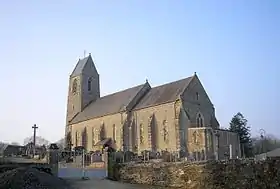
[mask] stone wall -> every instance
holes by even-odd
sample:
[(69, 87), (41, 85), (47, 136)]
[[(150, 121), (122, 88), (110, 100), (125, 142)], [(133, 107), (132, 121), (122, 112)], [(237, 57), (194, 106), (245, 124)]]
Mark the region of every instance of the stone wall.
[(178, 188), (193, 189), (244, 189), (271, 188), (277, 188), (280, 183), (280, 161), (272, 161), (256, 162), (252, 161), (242, 162), (238, 160), (235, 160), (230, 162), (219, 162), (195, 163), (164, 163), (142, 164), (118, 164), (114, 165), (111, 177), (113, 179), (124, 182), (141, 184), (152, 185), (166, 186)]

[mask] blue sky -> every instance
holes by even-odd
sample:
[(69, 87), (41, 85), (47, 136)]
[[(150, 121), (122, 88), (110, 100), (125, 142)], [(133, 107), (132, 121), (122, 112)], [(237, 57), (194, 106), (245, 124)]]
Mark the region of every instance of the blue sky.
[(1, 127), (0, 140), (9, 142), (14, 141), (22, 143), (24, 138), (32, 135), (31, 127), (35, 122), (39, 127), (38, 134), (51, 141), (55, 141), (63, 137), (64, 133), (68, 78), (79, 57), (83, 57), (83, 51), (91, 52), (101, 77), (101, 90), (103, 95), (136, 85), (144, 83), (146, 77), (153, 86), (190, 76), (196, 71), (216, 108), (216, 115), (222, 127), (227, 127), (232, 116), (239, 111), (247, 118), (254, 134), (262, 127), (268, 133), (280, 136), (279, 126), (280, 88), (279, 70), (280, 66), (280, 1), (246, 0), (195, 1), (179, 0), (157, 0), (83, 1), (65, 0), (33, 1), (29, 0), (23, 1), (2, 1), (0, 8), (0, 50), (1, 64), (0, 123)]

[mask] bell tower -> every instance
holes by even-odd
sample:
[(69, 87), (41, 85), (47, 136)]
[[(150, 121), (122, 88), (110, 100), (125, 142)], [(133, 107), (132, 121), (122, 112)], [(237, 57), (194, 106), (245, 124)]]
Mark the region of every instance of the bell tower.
[(67, 124), (91, 102), (96, 100), (101, 97), (100, 96), (100, 92), (99, 75), (92, 59), (91, 54), (83, 59), (80, 59), (77, 64), (69, 78), (68, 98), (67, 107)]
[(100, 88), (99, 75), (91, 56), (91, 54), (89, 54), (89, 56), (79, 60), (69, 78), (68, 97), (67, 105), (66, 124), (66, 131), (65, 136), (69, 131), (68, 127), (72, 119), (78, 114), (83, 111), (84, 108), (90, 103), (97, 100), (100, 96)]

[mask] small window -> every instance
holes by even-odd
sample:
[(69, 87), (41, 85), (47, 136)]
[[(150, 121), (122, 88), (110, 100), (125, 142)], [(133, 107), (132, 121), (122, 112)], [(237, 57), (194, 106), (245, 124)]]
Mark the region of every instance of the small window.
[(196, 92), (196, 100), (199, 100), (199, 94), (200, 93)]
[(89, 78), (88, 81), (88, 91), (91, 91), (92, 87), (92, 78)]
[(72, 93), (76, 93), (77, 91), (77, 80), (75, 78), (72, 85)]

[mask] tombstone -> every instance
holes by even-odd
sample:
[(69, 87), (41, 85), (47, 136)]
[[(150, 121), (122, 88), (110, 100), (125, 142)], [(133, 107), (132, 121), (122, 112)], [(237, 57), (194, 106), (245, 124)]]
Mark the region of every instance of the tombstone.
[(51, 171), (54, 176), (58, 176), (58, 172), (59, 156), (59, 149), (56, 144), (51, 144), (48, 150), (48, 163), (51, 169)]

